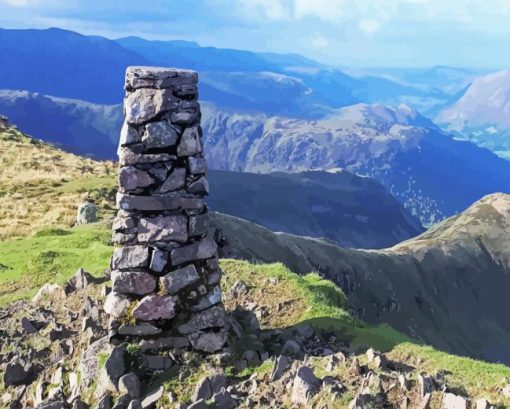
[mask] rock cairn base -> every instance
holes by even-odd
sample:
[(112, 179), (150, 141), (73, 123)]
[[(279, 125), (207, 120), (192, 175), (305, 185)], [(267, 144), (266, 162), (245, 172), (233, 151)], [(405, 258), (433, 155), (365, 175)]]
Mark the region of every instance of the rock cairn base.
[(125, 120), (121, 133), (119, 148), (119, 192), (117, 198), (118, 213), (113, 224), (113, 242), (117, 246), (111, 261), (112, 291), (105, 301), (105, 310), (111, 316), (110, 339), (114, 342), (135, 338), (165, 348), (189, 345), (196, 350), (211, 352), (219, 351), (227, 341), (226, 318), (221, 299), (220, 279), (222, 274), (218, 264), (216, 243), (209, 233), (208, 211), (203, 198), (210, 191), (206, 175), (207, 166), (202, 153), (202, 146), (197, 84), (197, 72), (163, 68), (129, 67), (126, 74)]

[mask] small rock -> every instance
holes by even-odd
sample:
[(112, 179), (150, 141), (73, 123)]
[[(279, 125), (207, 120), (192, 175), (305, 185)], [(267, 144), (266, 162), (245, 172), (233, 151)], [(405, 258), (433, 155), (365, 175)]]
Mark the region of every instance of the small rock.
[(429, 406), (431, 398), (431, 393), (426, 393), (421, 400), (417, 407), (417, 409), (429, 409)]
[(321, 384), (320, 380), (314, 375), (312, 368), (305, 366), (301, 366), (297, 371), (293, 383), (292, 390), (292, 394), (291, 398), (292, 402), (296, 404), (307, 405), (310, 397), (317, 393), (320, 388)]
[(160, 370), (165, 370), (169, 369), (172, 365), (173, 364), (173, 360), (169, 357), (156, 355), (145, 355), (144, 357), (146, 365), (148, 369), (153, 371)]
[(362, 369), (359, 362), (358, 358), (354, 358), (354, 359), (349, 369), (349, 374), (354, 376), (358, 376), (362, 374)]
[(6, 365), (5, 370), (3, 377), (4, 385), (9, 386), (28, 385), (32, 383), (35, 379), (40, 370), (39, 366), (32, 366), (28, 364), (24, 366), (19, 363), (10, 363)]
[(212, 400), (213, 407), (217, 409), (233, 409), (237, 407), (238, 405), (237, 401), (233, 398), (231, 394), (225, 390), (222, 391), (217, 393), (213, 395)]
[(326, 370), (327, 372), (331, 372), (335, 369), (340, 365), (345, 363), (346, 362), (346, 358), (344, 354), (341, 352), (339, 352), (335, 354), (330, 356), (328, 361), (326, 365)]
[(284, 355), (280, 355), (275, 361), (275, 362), (272, 373), (270, 378), (271, 382), (273, 382), (279, 380), (282, 376), (285, 371), (289, 368), (292, 362), (292, 361), (288, 356)]
[(38, 330), (32, 323), (32, 322), (25, 317), (23, 317), (21, 321), (21, 323), (23, 330), (26, 334), (34, 334), (38, 332)]
[(476, 409), (494, 409), (494, 407), (490, 405), (490, 403), (485, 399), (480, 399), (476, 401)]
[(248, 287), (245, 282), (241, 280), (237, 280), (233, 285), (230, 290), (230, 292), (234, 298), (238, 298), (243, 295), (245, 295), (249, 292)]
[(142, 401), (142, 408), (147, 408), (156, 403), (163, 395), (164, 391), (164, 387), (160, 385), (160, 387), (148, 393)]
[(280, 352), (281, 355), (286, 355), (294, 357), (300, 357), (302, 354), (302, 352), (300, 344), (294, 340), (290, 339), (285, 342), (285, 343)]
[(228, 337), (228, 332), (224, 329), (216, 331), (198, 331), (188, 336), (190, 342), (192, 346), (195, 350), (202, 351), (209, 353), (213, 353), (218, 351), (222, 349), (226, 342)]
[(119, 387), (119, 380), (125, 372), (125, 361), (126, 351), (123, 346), (116, 346), (112, 351), (106, 361), (104, 367), (101, 371), (99, 385), (105, 390), (113, 392), (117, 392)]
[(210, 382), (208, 377), (207, 376), (200, 379), (196, 386), (193, 394), (191, 399), (195, 402), (201, 400), (209, 400), (212, 396), (212, 390)]
[(431, 378), (427, 376), (422, 374), (418, 374), (417, 378), (420, 385), (420, 390), (422, 398), (423, 397), (428, 394), (434, 392), (435, 388), (433, 382)]
[(127, 408), (128, 409), (143, 409), (142, 402), (140, 400), (136, 399), (130, 402)]
[(95, 204), (86, 201), (81, 203), (78, 207), (77, 212), (76, 224), (79, 225), (84, 224), (93, 223), (98, 221), (98, 215), (97, 217), (98, 208)]
[(124, 375), (119, 378), (119, 392), (122, 394), (126, 394), (134, 398), (140, 398), (141, 386), (140, 381), (138, 377), (135, 373), (131, 372)]
[(442, 404), (442, 409), (467, 409), (468, 402), (467, 402), (466, 398), (450, 393), (445, 393), (443, 397)]
[(111, 292), (106, 298), (104, 305), (104, 309), (106, 313), (107, 313), (113, 317), (118, 318), (122, 316), (128, 308), (130, 304), (129, 299), (120, 294), (115, 292)]
[(92, 277), (90, 273), (86, 272), (83, 268), (79, 268), (75, 274), (68, 281), (64, 287), (64, 291), (66, 295), (68, 295), (73, 292), (78, 291), (84, 290), (88, 286), (92, 280)]
[(89, 409), (89, 405), (85, 402), (79, 399), (77, 399), (73, 401), (72, 405), (72, 409)]
[(48, 283), (41, 287), (31, 301), (34, 304), (38, 304), (45, 298), (51, 296), (55, 296), (62, 297), (64, 294), (62, 287), (56, 284), (52, 284)]
[(112, 399), (110, 395), (109, 394), (102, 396), (99, 400), (97, 405), (97, 409), (111, 409), (112, 407)]

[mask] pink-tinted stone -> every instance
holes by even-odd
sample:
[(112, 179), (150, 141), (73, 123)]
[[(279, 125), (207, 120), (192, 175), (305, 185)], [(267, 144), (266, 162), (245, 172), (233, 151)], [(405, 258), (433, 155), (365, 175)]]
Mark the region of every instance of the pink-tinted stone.
[(133, 316), (137, 319), (144, 321), (149, 321), (161, 319), (172, 319), (176, 314), (176, 309), (177, 297), (171, 296), (163, 296), (151, 295), (143, 298), (135, 307), (133, 311)]

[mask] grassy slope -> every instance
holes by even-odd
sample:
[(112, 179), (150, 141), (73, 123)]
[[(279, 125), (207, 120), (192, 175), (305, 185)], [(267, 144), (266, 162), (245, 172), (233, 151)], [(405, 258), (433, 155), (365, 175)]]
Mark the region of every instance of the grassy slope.
[[(244, 261), (234, 260), (223, 260), (221, 264), (226, 273), (222, 285), (226, 290), (238, 279), (245, 281), (250, 289), (249, 296), (257, 300), (257, 304), (266, 308), (270, 312), (261, 322), (262, 328), (283, 328), (306, 322), (318, 327), (334, 330), (340, 338), (350, 341), (354, 350), (361, 351), (369, 345), (387, 352), (390, 358), (401, 360), (429, 373), (444, 371), (451, 387), (463, 390), (475, 398), (484, 397), (496, 404), (510, 406), (510, 400), (504, 398), (500, 391), (502, 378), (510, 378), (510, 368), (446, 354), (425, 346), (414, 344), (408, 338), (386, 326), (369, 326), (351, 317), (345, 309), (345, 295), (335, 285), (313, 273), (305, 276), (296, 275), (279, 263), (254, 265)], [(0, 242), (0, 258), (2, 265), (0, 272), (0, 305), (4, 305), (11, 300), (30, 297), (44, 282), (64, 282), (80, 265), (95, 274), (100, 274), (107, 266), (112, 249), (109, 243), (109, 230), (106, 224), (98, 223), (69, 229), (49, 229), (43, 230), (31, 237)], [(189, 394), (194, 384), (189, 379), (181, 385), (172, 384), (172, 388), (181, 387), (183, 395)], [(325, 366), (326, 358), (316, 358), (312, 361), (319, 375)], [(291, 300), (288, 308), (283, 308), (276, 314), (276, 307), (280, 302)], [(226, 308), (235, 309), (235, 303), (227, 299)], [(259, 374), (269, 368), (256, 368)]]
[(108, 198), (112, 194), (115, 183), (114, 165), (110, 162), (98, 162), (67, 153), (29, 137), (14, 129), (0, 131), (0, 240), (29, 235), (47, 226), (58, 227), (70, 227), (75, 221), (77, 204), (84, 199), (96, 200), (104, 213), (111, 210)]

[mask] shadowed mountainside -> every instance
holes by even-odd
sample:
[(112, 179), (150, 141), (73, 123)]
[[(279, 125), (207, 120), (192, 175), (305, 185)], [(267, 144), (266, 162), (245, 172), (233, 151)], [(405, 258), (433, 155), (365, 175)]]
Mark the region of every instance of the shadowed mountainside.
[(510, 283), (510, 252), (507, 245), (510, 235), (510, 195), (494, 194), (483, 198), (462, 213), (447, 220), (418, 237), (384, 250), (363, 250), (343, 249), (325, 241), (272, 232), (264, 228), (233, 217), (219, 214), (213, 215), (213, 223), (225, 239), (221, 256), (247, 259), (253, 262), (282, 262), (298, 273), (314, 270), (338, 284), (347, 295), (350, 308), (362, 319), (371, 323), (388, 323), (398, 330), (444, 350), (494, 361), (510, 362), (507, 345), (510, 341), (510, 325), (507, 318), (507, 294)]

